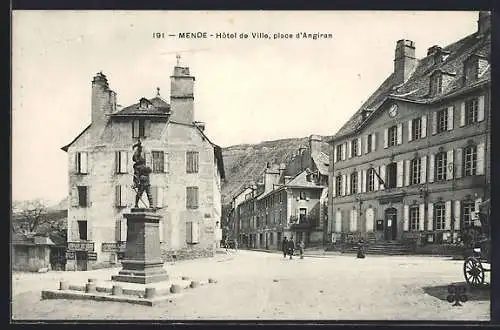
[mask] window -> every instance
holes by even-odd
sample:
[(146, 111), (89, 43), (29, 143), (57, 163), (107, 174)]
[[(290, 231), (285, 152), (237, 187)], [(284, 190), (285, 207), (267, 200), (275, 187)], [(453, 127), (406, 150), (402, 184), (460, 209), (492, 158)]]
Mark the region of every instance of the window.
[(305, 208), (300, 208), (299, 211), (299, 223), (303, 223), (306, 222), (307, 216), (307, 209)]
[(198, 208), (198, 187), (187, 187), (186, 190), (186, 207), (189, 209), (194, 209)]
[(397, 181), (397, 164), (395, 163), (389, 163), (391, 164), (387, 165), (386, 175), (385, 184), (385, 188), (392, 188), (396, 187)]
[(356, 139), (351, 141), (351, 156), (354, 157), (358, 155), (358, 140)]
[(148, 134), (149, 121), (144, 119), (139, 119), (141, 120), (133, 120), (132, 123), (132, 137), (135, 138), (143, 138), (147, 136)]
[(341, 161), (342, 159), (342, 144), (340, 144), (336, 146), (336, 161)]
[(422, 120), (420, 116), (419, 118), (413, 119), (412, 122), (412, 140), (415, 140), (420, 138), (421, 137), (422, 125)]
[(115, 188), (115, 206), (120, 207), (126, 207), (127, 205), (127, 186), (121, 185), (117, 185)]
[(375, 170), (373, 168), (369, 169), (368, 168), (367, 175), (367, 181), (366, 179), (367, 185), (366, 189), (369, 193), (369, 191), (374, 191), (374, 190)]
[(342, 188), (342, 177), (343, 176), (339, 175), (335, 177), (336, 183), (335, 181), (336, 194), (337, 196), (341, 196)]
[(373, 147), (372, 144), (372, 139), (373, 141), (372, 134), (368, 134), (367, 137), (367, 153), (371, 152)]
[(444, 230), (445, 226), (445, 206), (443, 203), (439, 203), (434, 205), (434, 228), (437, 230)]
[(469, 100), (468, 99), (465, 103), (465, 124), (468, 125), (474, 123), (478, 121), (478, 101), (477, 97)]
[(162, 151), (152, 151), (153, 168), (152, 169), (153, 173), (163, 173), (164, 171), (164, 160), (165, 162), (164, 156), (164, 152)]
[(421, 160), (420, 158), (416, 158), (412, 160), (411, 159), (410, 178), (410, 184), (418, 184), (420, 183), (421, 173)]
[(388, 129), (388, 146), (395, 146), (397, 143), (397, 126), (393, 126)]
[(354, 194), (358, 193), (358, 172), (353, 172), (350, 176), (350, 180), (351, 182), (350, 187), (351, 189), (351, 193)]
[(199, 154), (198, 152), (188, 151), (186, 154), (186, 172), (189, 173), (198, 173), (199, 167)]
[(306, 195), (307, 195), (305, 191), (300, 191), (300, 199), (302, 200), (306, 200)]
[(464, 201), (463, 204), (463, 222), (464, 226), (471, 226), (474, 224), (475, 212), (475, 205), (474, 201)]
[(79, 174), (88, 174), (88, 156), (87, 152), (77, 152), (76, 155), (76, 172)]
[(438, 94), (442, 92), (442, 74), (438, 72), (431, 77), (431, 93), (434, 94)]
[(186, 239), (187, 243), (192, 244), (200, 243), (199, 242), (199, 227), (197, 222), (186, 222)]
[(447, 153), (445, 152), (441, 152), (436, 155), (435, 160), (436, 181), (441, 181), (446, 180), (447, 162)]
[(83, 220), (79, 220), (78, 222), (79, 238), (81, 240), (86, 240), (88, 239), (87, 232), (87, 221)]
[(409, 218), (410, 225), (409, 227), (410, 231), (418, 231), (419, 229), (419, 207), (417, 206), (412, 206), (409, 211), (410, 219)]
[(468, 84), (477, 80), (479, 71), (478, 61), (477, 58), (472, 58), (464, 64), (465, 68), (465, 72), (464, 76), (465, 84)]
[(78, 206), (81, 207), (87, 207), (88, 205), (88, 187), (86, 186), (79, 186), (77, 187), (78, 191)]
[(447, 109), (443, 109), (437, 112), (437, 133), (439, 133), (447, 131), (448, 127), (448, 111)]
[(128, 161), (128, 152), (126, 151), (117, 151), (115, 154), (116, 173), (118, 174), (123, 173), (127, 173)]
[(278, 194), (279, 198), (279, 203), (282, 203), (283, 195), (284, 194), (280, 193)]
[(469, 146), (464, 149), (464, 176), (471, 176), (476, 175), (477, 167), (477, 146)]

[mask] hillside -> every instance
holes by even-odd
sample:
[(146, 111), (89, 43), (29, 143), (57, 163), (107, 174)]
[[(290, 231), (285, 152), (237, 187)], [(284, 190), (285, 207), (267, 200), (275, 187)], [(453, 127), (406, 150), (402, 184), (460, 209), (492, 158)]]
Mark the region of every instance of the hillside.
[[(308, 147), (308, 137), (303, 138), (293, 138), (270, 141), (265, 141), (258, 144), (241, 144), (223, 148), (223, 156), (226, 179), (222, 187), (222, 200), (223, 204), (231, 203), (231, 197), (246, 185), (253, 181), (257, 181), (265, 168), (267, 163), (287, 163), (298, 150), (301, 146)], [(328, 153), (327, 147), (325, 145), (322, 151)]]

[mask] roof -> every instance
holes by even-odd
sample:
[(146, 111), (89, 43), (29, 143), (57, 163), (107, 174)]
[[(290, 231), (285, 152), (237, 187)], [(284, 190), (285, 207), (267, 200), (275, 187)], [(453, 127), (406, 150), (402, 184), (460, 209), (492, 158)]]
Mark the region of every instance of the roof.
[(311, 155), (312, 158), (321, 175), (328, 175), (329, 157), (328, 155), (322, 152), (313, 152)]
[[(360, 130), (374, 115), (383, 103), (389, 99), (396, 99), (409, 102), (424, 103), (424, 104), (438, 102), (446, 98), (468, 89), (471, 86), (463, 86), (462, 82), (463, 76), (463, 62), (474, 54), (485, 58), (489, 58), (491, 42), (491, 33), (481, 36), (476, 32), (447, 46), (442, 49), (443, 52), (449, 54), (441, 63), (434, 63), (433, 54), (429, 55), (417, 61), (416, 67), (407, 81), (401, 85), (397, 86), (394, 72), (387, 78), (340, 129), (334, 136), (333, 139), (343, 137), (354, 133)], [(437, 71), (452, 74), (449, 83), (443, 86), (443, 92), (437, 96), (431, 96), (429, 93), (429, 80), (431, 75)], [(490, 66), (488, 65), (484, 72), (480, 72), (479, 78), (475, 85), (479, 85), (483, 82), (490, 80)], [(372, 112), (363, 119), (362, 113), (367, 110)]]
[(55, 245), (53, 241), (48, 237), (35, 235), (36, 236), (27, 235), (20, 233), (13, 232), (11, 236), (11, 241), (13, 245), (32, 245), (30, 246), (37, 245)]
[[(128, 106), (117, 112), (111, 114), (112, 117), (131, 116), (167, 116), (170, 112), (170, 105), (163, 99), (159, 95), (151, 99), (141, 98), (139, 102), (135, 104)], [(150, 104), (150, 107), (146, 108), (141, 108), (140, 105), (142, 100), (144, 100)]]
[(84, 130), (73, 139), (70, 143), (65, 146), (64, 146), (60, 149), (66, 152), (67, 152), (68, 148), (86, 132), (91, 126), (91, 124), (89, 124)]
[(298, 188), (323, 188), (325, 187), (321, 185), (317, 185), (314, 181), (308, 180), (307, 176), (311, 172), (306, 169), (293, 178), (292, 180), (285, 185), (285, 187)]

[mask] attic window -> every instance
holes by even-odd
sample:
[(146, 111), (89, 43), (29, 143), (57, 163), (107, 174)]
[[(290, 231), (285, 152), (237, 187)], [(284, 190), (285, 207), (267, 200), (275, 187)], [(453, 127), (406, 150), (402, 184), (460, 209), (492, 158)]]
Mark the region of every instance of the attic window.
[(430, 93), (433, 95), (440, 94), (442, 91), (442, 74), (440, 71), (436, 71), (430, 78)]
[(146, 99), (144, 98), (140, 100), (140, 104), (139, 105), (140, 109), (147, 109), (151, 108), (151, 103)]
[(477, 80), (479, 75), (479, 61), (477, 57), (472, 57), (464, 63), (464, 84), (466, 85), (471, 83)]

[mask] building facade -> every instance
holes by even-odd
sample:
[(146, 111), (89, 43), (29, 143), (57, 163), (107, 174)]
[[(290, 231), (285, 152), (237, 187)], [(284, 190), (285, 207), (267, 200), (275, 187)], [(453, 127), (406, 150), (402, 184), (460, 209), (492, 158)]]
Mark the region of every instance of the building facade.
[[(216, 241), (220, 233), (221, 203), (221, 181), (224, 177), (224, 172), (221, 148), (211, 142), (204, 132), (205, 124), (194, 120), (194, 99), (193, 90), (195, 77), (191, 76), (188, 67), (181, 67), (178, 62), (171, 77), (171, 87), (170, 104), (160, 96), (159, 88), (156, 97), (149, 99), (143, 97), (136, 104), (120, 109), (117, 105), (115, 92), (110, 89), (105, 75), (99, 72), (92, 81), (92, 123), (68, 145), (62, 148), (68, 155), (69, 190), (68, 225), (68, 251), (73, 252), (74, 260), (67, 260), (67, 269), (86, 269), (116, 262), (126, 242), (127, 225), (123, 214), (129, 212), (135, 201), (135, 192), (132, 188), (133, 169), (132, 154), (132, 145), (140, 139), (142, 143), (147, 165), (153, 170), (150, 176), (153, 205), (162, 216), (160, 223), (160, 240), (164, 259), (204, 256), (212, 256), (215, 251)], [(148, 204), (145, 193), (138, 207), (144, 207)]]
[(474, 224), (475, 215), (481, 202), (489, 199), (490, 171), (490, 13), (480, 12), (476, 32), (446, 47), (434, 46), (428, 49), (427, 56), (419, 60), (415, 59), (415, 44), (409, 40), (397, 41), (394, 62), (394, 71), (330, 141), (329, 204), (329, 216), (328, 233), (333, 241), (361, 237), (373, 241), (416, 241), (417, 246), (458, 242), (460, 231)]

